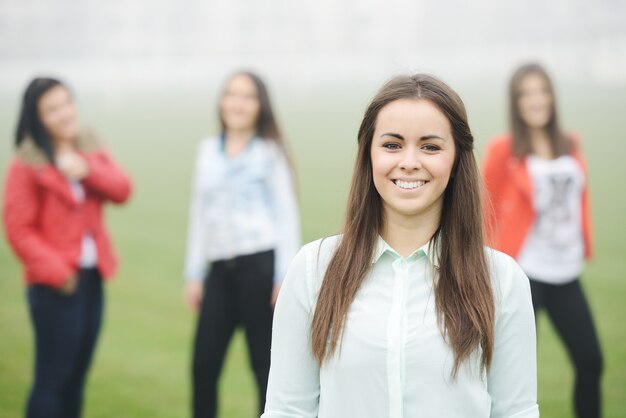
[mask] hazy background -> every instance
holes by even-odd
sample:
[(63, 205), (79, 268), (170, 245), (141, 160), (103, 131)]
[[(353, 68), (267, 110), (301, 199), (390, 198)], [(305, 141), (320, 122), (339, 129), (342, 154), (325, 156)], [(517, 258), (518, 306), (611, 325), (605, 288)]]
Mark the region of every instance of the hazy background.
[(561, 80), (583, 80), (607, 85), (626, 82), (626, 3), (620, 0), (557, 0), (548, 2), (541, 0), (512, 1), (490, 0), (391, 0), (383, 2), (374, 0), (234, 1), (110, 0), (105, 2), (93, 0), (0, 0), (0, 60), (2, 71), (0, 87), (9, 92), (19, 89), (33, 74), (54, 73), (64, 76), (82, 93), (90, 91), (115, 95), (134, 89), (197, 88), (222, 79), (224, 74), (239, 66), (251, 66), (263, 73), (273, 84), (297, 93), (310, 92), (320, 85), (331, 84), (379, 82), (394, 72), (432, 71), (448, 79), (472, 80), (477, 79), (502, 80), (516, 64), (529, 58), (542, 60)]
[[(605, 355), (605, 417), (626, 417), (626, 364), (625, 293), (626, 196), (621, 187), (625, 176), (626, 134), (626, 2), (615, 0), (583, 1), (405, 0), (379, 1), (188, 1), (0, 0), (0, 170), (3, 179), (12, 151), (15, 125), (22, 92), (33, 75), (52, 75), (66, 80), (75, 92), (83, 122), (100, 131), (112, 153), (132, 175), (136, 191), (128, 206), (108, 209), (108, 219), (123, 265), (115, 282), (108, 286), (106, 319), (87, 391), (86, 417), (188, 417), (190, 347), (195, 317), (183, 306), (181, 277), (192, 166), (196, 145), (202, 137), (216, 132), (215, 104), (226, 75), (239, 68), (254, 69), (267, 81), (280, 121), (293, 150), (297, 166), (303, 233), (306, 242), (339, 231), (351, 173), (358, 126), (366, 105), (380, 85), (394, 74), (427, 70), (445, 79), (460, 93), (467, 105), (480, 159), (487, 140), (507, 128), (507, 80), (516, 66), (530, 60), (543, 62), (555, 79), (561, 119), (566, 128), (581, 133), (590, 168), (597, 255), (585, 272), (583, 281), (595, 315)], [(0, 418), (20, 416), (31, 378), (32, 338), (19, 265), (4, 239), (0, 240)], [(572, 375), (566, 355), (546, 320), (539, 318), (539, 397), (542, 417), (572, 417), (569, 400)], [(246, 354), (238, 334), (224, 372), (222, 399), (223, 418), (253, 417), (255, 399)]]

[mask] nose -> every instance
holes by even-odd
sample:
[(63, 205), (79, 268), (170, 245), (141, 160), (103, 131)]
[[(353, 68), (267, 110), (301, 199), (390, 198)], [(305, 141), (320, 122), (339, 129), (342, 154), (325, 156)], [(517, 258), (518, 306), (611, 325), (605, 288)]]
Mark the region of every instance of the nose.
[(402, 158), (399, 162), (399, 168), (405, 171), (411, 171), (421, 169), (422, 165), (418, 149), (406, 149), (402, 154)]

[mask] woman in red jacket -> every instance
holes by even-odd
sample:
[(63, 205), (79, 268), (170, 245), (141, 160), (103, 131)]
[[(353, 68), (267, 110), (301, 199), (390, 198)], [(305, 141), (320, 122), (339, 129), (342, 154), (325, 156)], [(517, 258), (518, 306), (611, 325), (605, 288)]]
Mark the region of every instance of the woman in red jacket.
[(545, 70), (536, 63), (520, 67), (514, 74), (510, 84), (510, 114), (511, 132), (494, 139), (489, 145), (484, 163), (483, 172), (490, 200), (485, 207), (492, 207), (491, 219), (493, 246), (515, 258), (530, 279), (534, 310), (536, 314), (545, 309), (567, 349), (575, 370), (575, 410), (578, 417), (591, 418), (600, 416), (600, 381), (602, 370), (602, 356), (593, 320), (579, 280), (585, 262), (592, 254), (587, 171), (577, 138), (563, 133), (559, 126), (552, 84)]
[(117, 263), (103, 220), (102, 207), (106, 200), (121, 204), (129, 197), (131, 188), (128, 176), (114, 162), (93, 133), (79, 128), (74, 100), (67, 87), (57, 80), (37, 77), (29, 84), (24, 95), (16, 135), (16, 154), (9, 167), (5, 188), (3, 218), (8, 241), (23, 265), (31, 319), (34, 330), (36, 355), (33, 384), (27, 404), (26, 417), (66, 418), (80, 416), (84, 383), (99, 333), (103, 309), (102, 279), (109, 278), (115, 271)]

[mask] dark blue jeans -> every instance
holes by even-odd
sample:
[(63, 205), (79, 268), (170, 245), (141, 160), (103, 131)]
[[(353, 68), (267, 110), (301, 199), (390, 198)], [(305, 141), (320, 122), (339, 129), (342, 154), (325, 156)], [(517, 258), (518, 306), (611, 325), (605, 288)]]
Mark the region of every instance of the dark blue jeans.
[(34, 383), (28, 400), (26, 418), (77, 418), (81, 416), (83, 391), (86, 375), (90, 365), (100, 328), (103, 310), (103, 300), (102, 279), (97, 269), (84, 269), (79, 272), (77, 288), (73, 295), (63, 295), (46, 285), (31, 285), (28, 290), (28, 299), (35, 340), (35, 356)]

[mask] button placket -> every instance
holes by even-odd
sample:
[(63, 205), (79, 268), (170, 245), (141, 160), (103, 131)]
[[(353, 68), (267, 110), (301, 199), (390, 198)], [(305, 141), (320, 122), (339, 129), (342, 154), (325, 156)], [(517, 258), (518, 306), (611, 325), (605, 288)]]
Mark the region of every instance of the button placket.
[(390, 418), (401, 418), (403, 415), (403, 380), (404, 374), (403, 370), (405, 333), (406, 330), (405, 321), (406, 310), (404, 306), (406, 302), (406, 282), (408, 266), (407, 262), (402, 258), (397, 258), (392, 264), (394, 275), (392, 300), (388, 323), (387, 343), (388, 345), (388, 379), (389, 401), (389, 414)]

